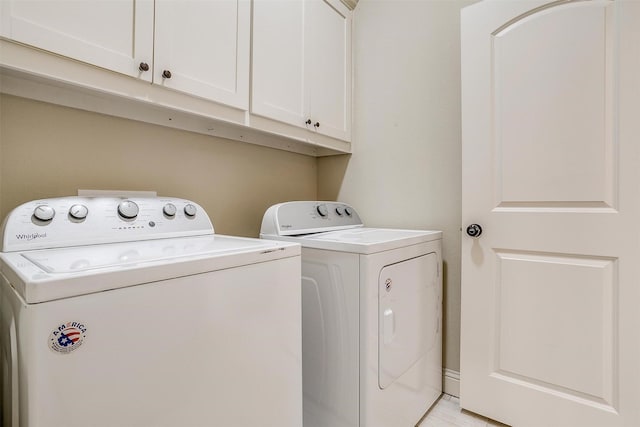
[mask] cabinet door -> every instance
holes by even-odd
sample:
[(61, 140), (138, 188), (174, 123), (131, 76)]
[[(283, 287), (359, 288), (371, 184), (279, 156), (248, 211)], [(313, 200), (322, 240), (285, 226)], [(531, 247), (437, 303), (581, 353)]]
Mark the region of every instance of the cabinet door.
[(0, 36), (104, 68), (151, 81), (151, 73), (139, 71), (140, 63), (146, 63), (151, 66), (153, 47), (153, 0), (115, 0), (67, 1), (1, 0), (0, 5)]
[(351, 137), (351, 13), (341, 2), (333, 0), (307, 0), (306, 15), (306, 56), (309, 114), (314, 124), (318, 123), (317, 132), (336, 138), (349, 141)]
[[(248, 103), (250, 39), (250, 0), (223, 0), (209, 1), (187, 0), (156, 0), (154, 83), (193, 95), (242, 109), (248, 109)], [(162, 77), (165, 71), (172, 73), (170, 78)]]
[(305, 1), (275, 0), (254, 0), (253, 11), (253, 34), (252, 49), (253, 61), (251, 113), (304, 128), (308, 109), (305, 103), (304, 34), (305, 25), (304, 21)]

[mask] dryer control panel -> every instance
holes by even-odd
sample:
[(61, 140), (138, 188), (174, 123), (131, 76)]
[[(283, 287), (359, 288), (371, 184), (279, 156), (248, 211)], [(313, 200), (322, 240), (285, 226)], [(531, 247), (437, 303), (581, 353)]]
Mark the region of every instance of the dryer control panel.
[(197, 203), (184, 199), (168, 197), (133, 197), (129, 198), (107, 197), (81, 197), (72, 196), (68, 197), (35, 200), (18, 206), (5, 218), (2, 228), (2, 252), (61, 247), (165, 238), (214, 234), (213, 226), (206, 212)]
[(261, 230), (261, 236), (290, 236), (332, 231), (361, 227), (363, 223), (358, 214), (350, 205), (338, 202), (316, 201), (295, 201), (278, 204), (270, 207), (264, 214)]

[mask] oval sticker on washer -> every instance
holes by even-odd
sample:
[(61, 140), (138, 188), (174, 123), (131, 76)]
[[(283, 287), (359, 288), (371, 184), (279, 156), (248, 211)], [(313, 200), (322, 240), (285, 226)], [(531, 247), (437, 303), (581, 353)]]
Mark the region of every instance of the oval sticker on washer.
[(86, 337), (87, 329), (85, 325), (79, 322), (72, 321), (59, 325), (56, 329), (52, 331), (49, 337), (49, 348), (54, 351), (61, 354), (68, 354), (80, 347), (83, 343)]

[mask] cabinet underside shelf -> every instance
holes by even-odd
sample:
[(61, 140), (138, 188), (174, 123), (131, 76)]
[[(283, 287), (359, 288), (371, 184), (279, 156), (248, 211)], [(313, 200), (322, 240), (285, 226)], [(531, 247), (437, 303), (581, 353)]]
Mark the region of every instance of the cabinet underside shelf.
[(198, 133), (317, 157), (351, 153), (351, 143), (319, 135), (313, 135), (312, 139), (298, 135), (300, 131), (278, 122), (249, 114), (248, 112), (152, 85), (143, 81), (9, 41), (0, 39), (0, 92), (7, 94), (89, 111)]

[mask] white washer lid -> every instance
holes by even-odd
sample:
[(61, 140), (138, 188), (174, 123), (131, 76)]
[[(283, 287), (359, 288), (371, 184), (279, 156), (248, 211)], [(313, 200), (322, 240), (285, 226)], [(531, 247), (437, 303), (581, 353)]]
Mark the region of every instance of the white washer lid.
[(281, 237), (277, 240), (285, 240), (299, 243), (304, 247), (362, 254), (370, 254), (435, 240), (442, 239), (442, 231), (412, 230), (377, 228), (368, 228), (364, 227), (345, 230), (320, 233), (291, 237)]
[(0, 253), (0, 270), (27, 303), (34, 303), (75, 296), (184, 276), (300, 255), (300, 249), (297, 244), (218, 235), (202, 236), (119, 243), (7, 253)]
[(126, 266), (144, 263), (175, 260), (179, 258), (201, 256), (218, 256), (225, 252), (241, 250), (245, 251), (265, 247), (259, 240), (251, 241), (222, 238), (221, 236), (196, 237), (153, 241), (146, 241), (54, 249), (41, 250), (22, 253), (22, 256), (36, 265), (46, 273), (77, 273), (95, 269), (110, 268), (122, 268)]

